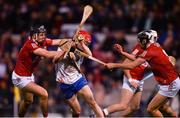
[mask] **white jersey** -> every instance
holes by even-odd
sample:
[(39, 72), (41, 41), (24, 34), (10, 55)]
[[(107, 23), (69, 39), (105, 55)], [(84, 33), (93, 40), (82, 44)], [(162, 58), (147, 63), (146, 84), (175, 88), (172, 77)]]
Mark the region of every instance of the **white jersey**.
[[(60, 61), (56, 64), (55, 63), (56, 77), (56, 81), (62, 80), (64, 82), (62, 83), (68, 84), (72, 84), (76, 82), (76, 81), (82, 77), (82, 75), (77, 69), (73, 63), (69, 56), (66, 57), (66, 58)], [(81, 65), (83, 61), (83, 57), (75, 53), (75, 55), (78, 59), (79, 58), (76, 62), (79, 67), (81, 66), (79, 65)]]

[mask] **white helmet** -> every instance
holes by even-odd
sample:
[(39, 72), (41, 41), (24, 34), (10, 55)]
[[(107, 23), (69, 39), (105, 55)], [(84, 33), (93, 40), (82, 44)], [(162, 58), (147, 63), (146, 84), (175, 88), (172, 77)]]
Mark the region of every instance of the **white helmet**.
[(157, 42), (158, 36), (156, 31), (154, 30), (150, 30), (150, 40), (148, 40), (152, 43), (153, 43)]

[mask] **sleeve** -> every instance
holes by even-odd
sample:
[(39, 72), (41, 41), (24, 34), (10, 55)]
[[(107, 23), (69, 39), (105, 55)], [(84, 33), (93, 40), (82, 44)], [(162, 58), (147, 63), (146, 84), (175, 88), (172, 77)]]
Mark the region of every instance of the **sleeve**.
[(146, 50), (148, 51), (144, 51), (141, 55), (144, 59), (148, 61), (152, 59), (155, 54), (155, 52), (154, 54), (152, 50)]
[(53, 45), (52, 44), (52, 39), (48, 38), (46, 38), (46, 42), (47, 46)]
[(31, 42), (28, 47), (29, 47), (30, 52), (32, 52), (40, 47), (36, 44), (37, 43)]
[(132, 54), (136, 56), (140, 53), (139, 47), (138, 43), (133, 49), (131, 54)]

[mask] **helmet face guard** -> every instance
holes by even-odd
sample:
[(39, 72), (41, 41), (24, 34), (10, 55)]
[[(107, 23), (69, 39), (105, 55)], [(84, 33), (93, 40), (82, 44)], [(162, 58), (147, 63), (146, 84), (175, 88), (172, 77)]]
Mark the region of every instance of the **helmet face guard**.
[(151, 36), (149, 32), (147, 31), (143, 31), (139, 33), (138, 33), (137, 37), (139, 42), (141, 45), (143, 49), (145, 49), (151, 38)]
[(87, 32), (82, 30), (80, 32), (79, 30), (78, 37), (77, 35), (78, 40), (83, 40), (87, 46), (88, 45), (91, 43), (92, 39), (91, 35)]

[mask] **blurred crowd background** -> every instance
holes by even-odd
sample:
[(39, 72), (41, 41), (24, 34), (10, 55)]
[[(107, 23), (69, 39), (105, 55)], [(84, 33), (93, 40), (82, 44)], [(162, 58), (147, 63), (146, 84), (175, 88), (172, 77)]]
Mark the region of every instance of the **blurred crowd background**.
[[(95, 57), (105, 62), (117, 62), (123, 58), (117, 52), (113, 50), (113, 44), (118, 43), (122, 45), (126, 51), (131, 52), (132, 49), (136, 42), (136, 33), (145, 29), (152, 29), (158, 31), (158, 41), (169, 55), (174, 56), (177, 60), (176, 68), (179, 73), (180, 71), (180, 21), (180, 0), (0, 0), (0, 116), (12, 116), (17, 109), (13, 107), (16, 100), (14, 100), (14, 87), (11, 81), (11, 75), (14, 68), (18, 53), (29, 34), (30, 26), (37, 24), (43, 24), (47, 29), (47, 37), (52, 38), (62, 38), (66, 37), (69, 38), (73, 35), (72, 31), (76, 28), (82, 17), (83, 7), (87, 4), (92, 5), (94, 10), (92, 14), (86, 23), (90, 28), (87, 29), (91, 34), (93, 38), (93, 41), (90, 47)], [(85, 59), (82, 68), (89, 82), (89, 86), (90, 86), (98, 103), (102, 108), (119, 101), (122, 82), (123, 73), (121, 69), (116, 69), (110, 71), (103, 67), (103, 66), (89, 60)], [(47, 90), (49, 94), (49, 114), (55, 116), (70, 116), (70, 112), (69, 108), (65, 103), (61, 92), (58, 88), (55, 78), (54, 66), (50, 60), (45, 59), (41, 61), (37, 69), (35, 70), (36, 82)], [(149, 79), (145, 83), (141, 106), (140, 110), (138, 110), (133, 116), (148, 116), (147, 112), (144, 110), (147, 106), (150, 97), (154, 90), (156, 83), (153, 79)], [(36, 96), (34, 102), (28, 112), (27, 116), (39, 116), (41, 113), (38, 104), (38, 99)], [(83, 110), (82, 115), (88, 116), (92, 112), (82, 99), (80, 99)], [(179, 105), (178, 94), (174, 104), (175, 109), (179, 112)], [(49, 50), (56, 50), (56, 47), (50, 47)], [(117, 112), (114, 116), (118, 116)], [(146, 75), (151, 71), (149, 70)]]

